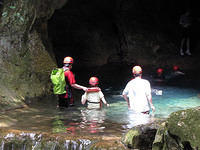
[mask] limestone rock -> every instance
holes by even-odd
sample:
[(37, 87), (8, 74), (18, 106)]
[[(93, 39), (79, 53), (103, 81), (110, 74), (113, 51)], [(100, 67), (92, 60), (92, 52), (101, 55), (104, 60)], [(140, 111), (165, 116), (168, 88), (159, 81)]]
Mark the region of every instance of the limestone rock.
[(50, 73), (53, 68), (57, 66), (55, 60), (52, 50), (47, 38), (47, 28), (46, 23), (49, 18), (53, 14), (55, 9), (59, 8), (65, 4), (66, 0), (45, 0), (41, 1), (37, 0), (32, 1), (22, 0), (7, 0), (2, 2), (0, 12), (0, 84), (0, 106), (1, 110), (10, 109), (22, 106), (28, 101), (47, 95), (51, 95), (51, 85), (49, 77)]

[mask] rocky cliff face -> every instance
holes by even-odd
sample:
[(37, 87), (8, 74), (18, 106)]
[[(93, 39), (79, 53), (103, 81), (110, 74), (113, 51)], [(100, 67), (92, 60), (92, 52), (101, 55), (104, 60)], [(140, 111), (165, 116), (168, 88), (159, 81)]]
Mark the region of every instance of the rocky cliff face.
[(16, 107), (23, 105), (26, 100), (28, 100), (46, 95), (50, 93), (50, 89), (49, 74), (52, 68), (57, 66), (47, 38), (47, 28), (46, 23), (53, 13), (55, 9), (60, 8), (65, 2), (65, 0), (55, 0), (51, 1), (47, 0), (41, 1), (37, 0), (32, 1), (20, 0), (7, 0), (1, 2), (0, 17), (0, 84), (0, 104), (1, 110)]

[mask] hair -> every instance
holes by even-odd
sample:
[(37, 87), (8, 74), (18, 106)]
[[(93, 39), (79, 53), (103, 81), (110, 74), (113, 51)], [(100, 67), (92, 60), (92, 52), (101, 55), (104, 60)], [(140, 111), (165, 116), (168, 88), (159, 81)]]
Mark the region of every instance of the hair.
[(141, 74), (134, 74), (134, 77), (137, 77), (143, 75)]

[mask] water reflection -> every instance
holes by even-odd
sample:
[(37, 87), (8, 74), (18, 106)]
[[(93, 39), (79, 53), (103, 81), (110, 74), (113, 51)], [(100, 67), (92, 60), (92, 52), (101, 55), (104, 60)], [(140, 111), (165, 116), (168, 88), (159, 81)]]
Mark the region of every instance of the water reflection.
[(131, 128), (138, 125), (149, 123), (153, 121), (154, 119), (153, 115), (150, 115), (141, 113), (137, 113), (131, 110), (129, 110), (127, 114), (127, 118), (128, 122), (126, 126), (124, 127), (129, 129)]
[(92, 109), (94, 110), (84, 109), (86, 110), (81, 110), (81, 115), (82, 115), (81, 119), (82, 119), (80, 127), (83, 129), (85, 129), (89, 131), (90, 133), (94, 133), (103, 132), (104, 127), (103, 124), (105, 120), (106, 115), (106, 111), (104, 110), (100, 110)]
[(156, 118), (165, 118), (169, 116), (173, 112), (179, 110), (200, 106), (199, 89), (165, 86), (153, 86), (154, 89), (162, 90), (162, 95), (159, 95), (153, 92), (153, 102), (156, 108), (155, 117), (141, 114), (136, 114), (128, 109), (126, 101), (121, 97), (121, 90), (115, 90), (111, 88), (106, 91), (104, 91), (106, 99), (110, 105), (110, 107), (99, 110), (89, 110), (80, 104), (78, 104), (78, 99), (75, 107), (70, 107), (63, 111), (56, 110), (56, 104), (52, 103), (37, 104), (37, 106), (32, 106), (26, 109), (19, 109), (12, 112), (6, 113), (1, 112), (0, 119), (0, 127), (27, 130), (52, 132), (53, 121), (51, 120), (56, 120), (57, 127), (55, 131), (61, 132), (70, 135), (116, 135), (120, 135), (128, 130), (128, 129), (140, 124), (144, 124), (152, 121)]

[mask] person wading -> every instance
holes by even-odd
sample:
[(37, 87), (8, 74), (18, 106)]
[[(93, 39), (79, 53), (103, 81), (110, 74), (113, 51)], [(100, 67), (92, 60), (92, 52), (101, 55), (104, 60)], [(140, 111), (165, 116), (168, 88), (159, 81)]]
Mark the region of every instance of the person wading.
[(85, 104), (87, 101), (87, 108), (90, 109), (100, 109), (102, 106), (102, 101), (108, 108), (109, 104), (106, 101), (104, 97), (104, 95), (99, 87), (98, 88), (99, 81), (97, 77), (92, 77), (89, 79), (89, 83), (91, 87), (87, 89), (89, 90), (83, 94), (85, 95), (82, 95), (82, 99), (81, 100), (82, 104)]
[(66, 93), (61, 95), (59, 95), (59, 99), (58, 106), (61, 108), (71, 106), (75, 105), (74, 104), (74, 102), (72, 92), (72, 88), (79, 89), (83, 89), (81, 90), (87, 91), (87, 88), (83, 86), (76, 84), (75, 77), (72, 71), (71, 71), (73, 63), (73, 58), (68, 56), (64, 58), (63, 62), (64, 66), (63, 66), (65, 78), (66, 84)]
[(127, 101), (128, 107), (130, 109), (137, 113), (149, 114), (151, 109), (153, 110), (151, 111), (155, 111), (155, 108), (152, 102), (151, 87), (150, 83), (148, 80), (142, 79), (142, 68), (139, 66), (134, 66), (132, 69), (134, 79), (128, 82), (122, 94), (123, 98)]

